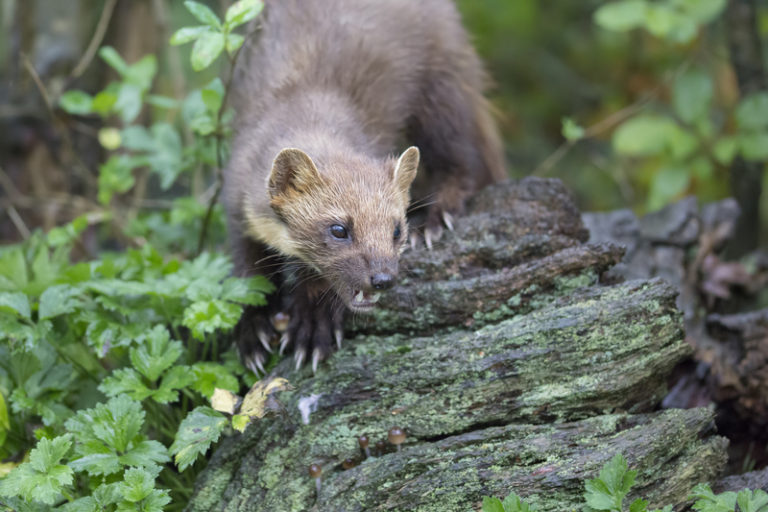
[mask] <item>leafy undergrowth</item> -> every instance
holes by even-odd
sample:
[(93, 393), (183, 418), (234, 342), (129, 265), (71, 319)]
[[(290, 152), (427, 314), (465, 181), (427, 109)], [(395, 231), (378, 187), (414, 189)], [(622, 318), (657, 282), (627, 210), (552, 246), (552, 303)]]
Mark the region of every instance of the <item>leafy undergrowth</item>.
[[(629, 469), (627, 462), (621, 454), (617, 454), (603, 466), (598, 477), (585, 481), (584, 504), (583, 510), (590, 511), (625, 512), (672, 512), (674, 506), (668, 505), (661, 509), (650, 510), (648, 501), (641, 498), (636, 499), (626, 506), (624, 500), (634, 484), (637, 471)], [(689, 498), (693, 502), (692, 509), (701, 512), (768, 512), (768, 493), (761, 490), (752, 491), (745, 489), (737, 493), (730, 491), (715, 495), (707, 484), (698, 484), (691, 492)], [(498, 498), (483, 497), (482, 512), (536, 512), (537, 508), (527, 503), (513, 492), (502, 501)]]

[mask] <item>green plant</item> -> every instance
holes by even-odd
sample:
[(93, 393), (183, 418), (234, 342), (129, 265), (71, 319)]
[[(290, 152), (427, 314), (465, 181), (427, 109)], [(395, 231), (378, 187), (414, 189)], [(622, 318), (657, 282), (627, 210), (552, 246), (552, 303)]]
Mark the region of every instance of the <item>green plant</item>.
[[(674, 509), (669, 505), (661, 509), (649, 510), (647, 501), (641, 498), (635, 499), (627, 508), (623, 502), (634, 484), (637, 471), (629, 469), (626, 461), (621, 454), (617, 454), (601, 468), (598, 478), (586, 480), (584, 494), (585, 510), (615, 512), (670, 512)], [(745, 489), (738, 493), (726, 492), (715, 495), (707, 484), (699, 484), (691, 491), (690, 499), (695, 501), (692, 508), (701, 512), (768, 512), (768, 493), (761, 490), (753, 491)], [(526, 503), (518, 496), (513, 491), (503, 502), (497, 498), (483, 497), (482, 512), (534, 512), (537, 508)]]
[[(158, 60), (151, 54), (130, 65), (113, 49), (105, 46), (98, 54), (120, 77), (95, 95), (70, 90), (61, 96), (58, 105), (72, 116), (89, 116), (104, 123), (97, 136), (109, 156), (99, 169), (98, 200), (95, 210), (45, 234), (36, 232), (21, 244), (0, 248), (0, 460), (20, 461), (0, 464), (0, 508), (18, 510), (108, 511), (181, 509), (187, 503), (195, 476), (205, 463), (195, 463), (223, 433), (234, 432), (231, 421), (207, 406), (216, 389), (237, 393), (256, 379), (239, 362), (227, 336), (247, 305), (262, 305), (273, 287), (264, 277), (234, 278), (229, 257), (212, 249), (205, 235), (210, 223), (218, 223), (217, 234), (225, 230), (215, 194), (207, 194), (207, 206), (196, 196), (179, 197), (158, 212), (145, 209), (142, 180), (156, 179), (160, 189), (192, 192), (188, 175), (196, 173), (218, 180), (233, 116), (225, 107), (231, 81), (214, 80), (179, 101), (152, 93)], [(233, 66), (244, 37), (232, 30), (257, 16), (263, 6), (259, 0), (241, 0), (229, 6), (223, 23), (204, 5), (189, 1), (184, 5), (207, 26), (182, 29), (175, 35), (196, 33), (192, 56), (196, 69), (211, 65), (223, 50), (216, 50), (221, 39)], [(107, 243), (123, 242), (135, 246), (119, 252), (103, 251), (83, 262), (84, 233), (97, 234), (107, 221), (112, 229), (100, 231)], [(138, 121), (146, 111), (163, 113), (163, 119), (145, 126)], [(199, 427), (208, 433), (201, 438)]]

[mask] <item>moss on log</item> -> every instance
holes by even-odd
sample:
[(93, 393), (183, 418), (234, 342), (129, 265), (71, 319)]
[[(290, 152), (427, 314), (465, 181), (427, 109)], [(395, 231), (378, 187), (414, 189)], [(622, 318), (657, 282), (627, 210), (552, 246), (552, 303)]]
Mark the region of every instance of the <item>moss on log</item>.
[[(609, 245), (584, 245), (586, 235), (574, 206), (558, 181), (529, 179), (485, 190), (435, 252), (414, 251), (405, 258), (409, 277), (383, 303), (373, 322), (353, 325), (358, 334), (313, 375), (307, 367), (295, 373), (287, 360), (274, 371), (290, 380), (295, 388), (278, 396), (286, 411), (249, 427), (245, 434), (225, 439), (199, 480), (189, 510), (274, 511), (327, 510), (342, 511), (387, 510), (417, 511), (478, 510), (482, 495), (504, 496), (514, 490), (547, 512), (578, 508), (585, 478), (595, 477), (600, 466), (619, 451), (639, 470), (639, 490), (655, 504), (682, 503), (693, 484), (715, 478), (725, 461), (725, 441), (712, 433), (712, 411), (702, 409), (653, 412), (665, 393), (665, 382), (674, 365), (691, 352), (683, 340), (682, 319), (675, 306), (675, 291), (660, 279), (600, 286), (599, 275), (621, 258), (621, 250)], [(390, 447), (363, 461), (356, 437), (366, 434), (374, 445), (396, 424), (409, 434), (399, 452)], [(306, 471), (310, 463), (323, 464), (323, 485), (318, 495)], [(343, 469), (341, 461), (350, 458), (359, 463), (352, 469)]]

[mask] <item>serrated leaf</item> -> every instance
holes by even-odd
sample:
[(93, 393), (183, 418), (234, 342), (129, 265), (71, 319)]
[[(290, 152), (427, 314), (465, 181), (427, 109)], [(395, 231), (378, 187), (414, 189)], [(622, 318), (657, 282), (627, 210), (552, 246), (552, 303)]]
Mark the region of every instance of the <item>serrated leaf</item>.
[(239, 383), (236, 377), (224, 366), (220, 364), (211, 362), (197, 362), (192, 367), (192, 371), (194, 375), (194, 382), (191, 387), (196, 391), (207, 397), (211, 397), (216, 388), (220, 388), (235, 392), (239, 390)]
[(711, 77), (705, 73), (699, 70), (691, 70), (678, 77), (675, 81), (673, 89), (673, 105), (678, 116), (685, 122), (691, 124), (700, 119), (708, 115), (711, 105), (714, 93), (714, 89)]
[(14, 313), (24, 319), (30, 319), (31, 313), (29, 302), (26, 294), (19, 292), (0, 292), (0, 312), (5, 311)]
[(189, 10), (198, 21), (212, 27), (221, 28), (221, 22), (216, 14), (209, 8), (205, 5), (192, 0), (188, 0), (184, 2), (185, 7)]
[(0, 496), (12, 497), (17, 496), (21, 497), (27, 501), (35, 501), (49, 505), (53, 505), (66, 487), (72, 484), (73, 478), (73, 472), (71, 468), (59, 463), (71, 447), (71, 436), (67, 435), (52, 439), (44, 438), (39, 441), (36, 448), (30, 452), (30, 462), (21, 464), (6, 477), (0, 481)]
[(624, 1), (613, 2), (602, 5), (594, 14), (594, 19), (597, 24), (605, 29), (622, 32), (631, 30), (642, 26), (645, 22), (645, 15), (647, 6), (647, 2), (643, 0), (626, 0)]
[(98, 387), (99, 390), (109, 397), (113, 397), (121, 395), (127, 395), (135, 400), (141, 401), (152, 395), (154, 391), (148, 388), (144, 383), (140, 375), (133, 368), (122, 368), (114, 371), (113, 374), (104, 379)]
[(206, 333), (211, 333), (217, 330), (228, 330), (234, 327), (242, 314), (242, 307), (238, 305), (220, 300), (212, 300), (208, 301), (196, 302), (184, 310), (183, 325), (191, 330), (193, 335), (198, 339), (202, 339)]
[(227, 10), (225, 16), (225, 21), (229, 29), (231, 29), (248, 22), (258, 16), (264, 6), (263, 2), (260, 0), (239, 0), (231, 5)]
[(77, 90), (71, 90), (62, 94), (59, 100), (59, 104), (63, 110), (71, 114), (78, 115), (86, 115), (93, 112), (93, 97), (85, 92)]
[(494, 497), (490, 497), (484, 496), (482, 503), (482, 512), (505, 512), (504, 507), (500, 499)]
[(65, 423), (66, 429), (76, 435), (75, 453), (82, 457), (69, 463), (78, 470), (84, 470), (94, 476), (111, 474), (121, 470), (119, 455), (126, 453), (145, 440), (140, 434), (145, 414), (138, 402), (131, 400), (128, 396), (122, 395), (111, 399), (105, 404), (98, 404), (93, 408), (80, 411)]
[(504, 499), (502, 503), (505, 512), (535, 512), (536, 509), (523, 501), (522, 499), (513, 492)]
[(187, 415), (180, 425), (173, 444), (170, 448), (170, 452), (175, 455), (174, 459), (181, 472), (193, 464), (198, 455), (203, 454), (209, 449), (210, 445), (218, 440), (222, 432), (227, 426), (228, 422), (225, 416), (209, 407), (202, 406), (196, 408)]
[(144, 440), (135, 443), (123, 454), (118, 457), (119, 463), (124, 466), (133, 466), (139, 468), (147, 468), (151, 469), (155, 466), (159, 467), (170, 460), (167, 449), (162, 443), (152, 440)]
[(130, 357), (133, 367), (148, 379), (153, 382), (157, 380), (163, 372), (172, 366), (182, 354), (182, 344), (177, 341), (171, 341), (169, 331), (162, 325), (157, 325), (148, 334), (142, 345), (130, 350)]
[(193, 70), (200, 71), (210, 66), (214, 61), (222, 52), (225, 46), (225, 38), (223, 34), (216, 32), (203, 33), (196, 41), (191, 52), (191, 63)]
[(154, 477), (149, 473), (143, 470), (135, 468), (132, 468), (125, 471), (121, 488), (121, 492), (125, 500), (132, 502), (137, 502), (143, 500), (151, 493), (154, 488)]
[(272, 293), (275, 289), (274, 285), (263, 276), (255, 276), (250, 278), (228, 278), (222, 284), (221, 298), (229, 301), (256, 306), (261, 306), (266, 304), (265, 294)]
[(153, 395), (153, 399), (159, 403), (166, 403), (178, 401), (178, 391), (187, 387), (194, 383), (195, 377), (190, 368), (186, 366), (175, 366), (168, 371), (163, 377), (161, 384)]
[(204, 33), (212, 31), (210, 27), (206, 25), (207, 26), (184, 27), (176, 31), (172, 36), (169, 43), (174, 46), (184, 44), (194, 40)]
[(616, 454), (610, 461), (605, 464), (601, 470), (598, 478), (585, 481), (585, 496), (587, 505), (596, 510), (622, 510), (623, 499), (632, 487), (637, 472), (628, 469), (627, 462), (621, 454)]
[(114, 194), (125, 192), (133, 187), (135, 181), (132, 172), (137, 163), (135, 160), (130, 158), (125, 155), (114, 155), (99, 167), (98, 194), (99, 202), (105, 205), (109, 204)]
[(647, 501), (639, 498), (631, 503), (630, 507), (629, 512), (646, 512), (648, 503)]
[(735, 116), (740, 129), (745, 130), (758, 130), (768, 127), (768, 92), (758, 92), (750, 95), (742, 99), (736, 109)]
[(692, 506), (693, 509), (702, 512), (733, 512), (735, 509), (738, 495), (734, 492), (724, 492), (716, 496), (707, 484), (698, 484), (691, 492), (689, 499), (696, 499), (696, 501)]
[(41, 295), (39, 305), (38, 316), (40, 320), (52, 318), (56, 316), (74, 312), (78, 305), (76, 298), (79, 293), (79, 290), (69, 285), (55, 285), (46, 289)]
[(768, 493), (759, 489), (753, 492), (747, 489), (738, 492), (737, 497), (737, 502), (740, 512), (768, 512)]

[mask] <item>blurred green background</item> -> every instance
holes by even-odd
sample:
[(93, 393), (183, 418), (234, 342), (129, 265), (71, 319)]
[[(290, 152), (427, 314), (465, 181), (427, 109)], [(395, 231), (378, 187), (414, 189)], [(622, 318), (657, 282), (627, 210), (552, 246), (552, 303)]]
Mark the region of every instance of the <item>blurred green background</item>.
[[(495, 83), (489, 94), (497, 108), (512, 177), (532, 174), (563, 179), (574, 193), (582, 210), (630, 208), (641, 215), (692, 193), (705, 203), (731, 195), (729, 177), (738, 148), (728, 155), (730, 139), (714, 150), (716, 142), (742, 132), (736, 111), (744, 98), (728, 47), (729, 24), (723, 0), (637, 0), (609, 2), (602, 0), (457, 0), (466, 25)], [(105, 154), (94, 138), (100, 121), (62, 115), (55, 103), (64, 90), (76, 88), (93, 93), (115, 76), (96, 56), (76, 78), (71, 75), (93, 38), (106, 2), (102, 0), (4, 0), (0, 14), (0, 165), (19, 191), (33, 198), (40, 195), (40, 182), (54, 183), (71, 196), (94, 196), (93, 184)], [(150, 52), (158, 56), (158, 71), (152, 92), (178, 98), (223, 72), (220, 68), (193, 74), (188, 63), (188, 48), (171, 47), (166, 43), (175, 29), (195, 22), (179, 0), (118, 0), (101, 42), (115, 47), (129, 63)], [(628, 119), (649, 114), (668, 118), (678, 125), (668, 135), (659, 121), (646, 129), (674, 141), (650, 140), (655, 134), (629, 130), (625, 140), (649, 138), (645, 148), (617, 148), (616, 130)], [(622, 28), (596, 23), (595, 12), (609, 4), (640, 4), (655, 10), (652, 18)], [(694, 70), (700, 80), (689, 80), (690, 88), (711, 88), (711, 95), (693, 93), (688, 103), (703, 104), (704, 120), (681, 122), (674, 88), (687, 89), (675, 81)], [(760, 166), (762, 189), (768, 188), (768, 176), (763, 169), (768, 146), (768, 128), (759, 124), (750, 142), (752, 167)], [(50, 226), (71, 219), (74, 211), (43, 215), (29, 204), (16, 210), (32, 226)], [(756, 242), (768, 241), (768, 199), (759, 198), (759, 218), (749, 223)], [(768, 10), (763, 3), (739, 1), (756, 7), (755, 34), (764, 46), (768, 29)], [(148, 124), (161, 118), (177, 124), (178, 115), (160, 110), (145, 109), (139, 121)], [(212, 176), (191, 172), (191, 191), (202, 195)], [(4, 241), (18, 240), (18, 232), (6, 222), (0, 236)], [(563, 135), (563, 120), (568, 118), (576, 135), (570, 143)], [(159, 192), (150, 177), (144, 190), (172, 198), (174, 190)], [(206, 3), (220, 13), (230, 2), (211, 0)], [(77, 160), (61, 153), (68, 142), (78, 155)], [(46, 157), (37, 150), (41, 140), (49, 150)], [(31, 77), (28, 67), (36, 69), (37, 78)], [(584, 128), (589, 136), (577, 141)]]

